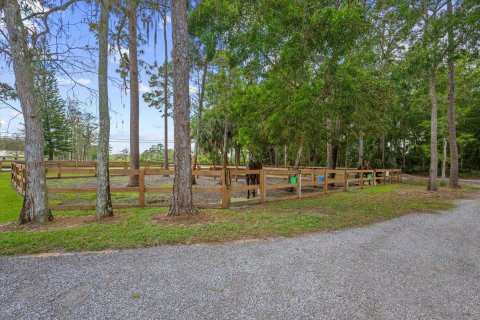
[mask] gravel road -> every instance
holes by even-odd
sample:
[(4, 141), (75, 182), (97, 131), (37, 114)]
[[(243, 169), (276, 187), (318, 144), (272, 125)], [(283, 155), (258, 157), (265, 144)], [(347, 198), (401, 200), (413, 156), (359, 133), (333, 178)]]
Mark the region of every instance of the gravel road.
[(292, 238), (281, 238), (251, 242), (239, 242), (217, 245), (187, 245), (91, 254), (77, 254), (48, 257), (0, 257), (0, 319), (480, 319), (480, 195), (475, 199), (460, 200), (457, 210), (432, 214), (412, 214), (366, 227)]

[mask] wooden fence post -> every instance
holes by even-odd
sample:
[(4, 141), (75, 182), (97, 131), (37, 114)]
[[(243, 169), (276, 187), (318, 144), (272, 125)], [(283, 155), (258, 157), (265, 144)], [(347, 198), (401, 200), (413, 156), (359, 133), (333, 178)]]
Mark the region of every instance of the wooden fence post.
[(139, 172), (139, 205), (140, 207), (144, 207), (145, 205), (145, 169), (140, 169)]
[(230, 195), (229, 188), (226, 182), (227, 176), (226, 170), (222, 169), (221, 174), (222, 183), (221, 194), (221, 205), (223, 209), (229, 208), (230, 204)]
[(325, 169), (324, 172), (324, 192), (327, 193), (328, 191), (328, 178), (327, 169)]
[(301, 198), (302, 190), (301, 192), (302, 184), (302, 175), (300, 170), (297, 170), (297, 194), (298, 198)]
[(260, 174), (260, 201), (261, 203), (265, 203), (266, 201), (266, 196), (267, 188), (266, 183), (267, 185), (267, 177), (265, 173), (264, 169), (261, 169)]
[(345, 169), (344, 172), (344, 191), (347, 192), (348, 190), (348, 169)]
[(57, 174), (57, 178), (60, 179), (61, 177), (61, 172), (60, 174), (61, 170), (60, 163), (57, 163), (58, 173)]
[(26, 193), (26, 170), (24, 167), (22, 170), (21, 183), (22, 181), (22, 194), (25, 195)]
[(373, 177), (374, 177), (372, 185), (375, 186), (377, 185), (377, 181), (376, 177), (377, 179), (377, 173), (375, 169), (373, 172)]
[(364, 185), (364, 174), (363, 170), (360, 170), (360, 188), (363, 189)]

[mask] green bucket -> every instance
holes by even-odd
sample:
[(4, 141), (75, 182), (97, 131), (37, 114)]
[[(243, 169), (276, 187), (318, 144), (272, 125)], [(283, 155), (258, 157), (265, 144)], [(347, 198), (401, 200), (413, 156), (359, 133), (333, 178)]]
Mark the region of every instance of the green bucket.
[(297, 182), (297, 177), (295, 176), (291, 176), (290, 179), (290, 183), (292, 184), (296, 184)]
[(373, 178), (373, 174), (369, 174), (368, 173), (367, 178)]

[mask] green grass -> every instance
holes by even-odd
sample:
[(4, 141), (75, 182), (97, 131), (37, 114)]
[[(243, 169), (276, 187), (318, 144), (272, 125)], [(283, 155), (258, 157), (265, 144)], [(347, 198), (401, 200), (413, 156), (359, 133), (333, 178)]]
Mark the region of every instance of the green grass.
[[(239, 239), (278, 236), (291, 236), (318, 231), (324, 231), (363, 225), (392, 218), (413, 211), (429, 212), (441, 209), (453, 208), (452, 200), (472, 192), (471, 190), (451, 191), (444, 189), (438, 194), (425, 192), (424, 186), (402, 184), (384, 186), (328, 195), (318, 198), (274, 203), (227, 210), (201, 210), (202, 215), (192, 221), (175, 219), (160, 225), (154, 218), (164, 217), (167, 209), (154, 208), (119, 210), (115, 213), (129, 213), (129, 215), (113, 221), (91, 223), (55, 229), (0, 232), (0, 255), (6, 255), (34, 253), (131, 248), (155, 246), (165, 244), (173, 244), (207, 242), (220, 242)], [(21, 203), (20, 198), (10, 189), (8, 197), (18, 201), (11, 207), (12, 213), (7, 214), (3, 211), (0, 215), (1, 221), (15, 220)], [(53, 212), (57, 216), (94, 214), (90, 211), (76, 211), (74, 212)], [(2, 180), (2, 185), (10, 187), (7, 180)], [(3, 191), (0, 201), (4, 202)]]
[(10, 181), (10, 172), (2, 172), (0, 175), (0, 223), (4, 223), (10, 221), (18, 219), (23, 199), (14, 189)]

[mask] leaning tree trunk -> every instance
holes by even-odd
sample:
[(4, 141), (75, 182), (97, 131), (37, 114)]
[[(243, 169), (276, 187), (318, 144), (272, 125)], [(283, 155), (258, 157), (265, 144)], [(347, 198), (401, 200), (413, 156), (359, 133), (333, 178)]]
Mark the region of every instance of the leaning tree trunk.
[(429, 178), (428, 183), (427, 190), (432, 191), (438, 191), (437, 179), (438, 171), (438, 160), (437, 123), (438, 101), (437, 103), (436, 86), (435, 72), (432, 68), (429, 73), (429, 96), (431, 104), (431, 133), (430, 150), (431, 156), (430, 163)]
[(300, 166), (300, 162), (303, 150), (303, 143), (301, 143), (297, 151), (297, 152), (294, 165), (294, 170), (298, 170), (299, 166)]
[(31, 65), (32, 58), (31, 51), (27, 42), (27, 33), (22, 20), (19, 1), (1, 1), (0, 5), (4, 10), (4, 18), (9, 36), (9, 43), (11, 50), (16, 87), (22, 110), (25, 124), (25, 155), (26, 187), (23, 205), (19, 218), (19, 223), (35, 222), (42, 223), (53, 218), (48, 206), (48, 197), (46, 185), (46, 179), (44, 163), (44, 139), (40, 108), (35, 96), (34, 86), (33, 71)]
[[(450, 188), (459, 188), (458, 165), (458, 154), (457, 137), (455, 119), (455, 75), (454, 52), (454, 37), (453, 26), (449, 26), (448, 33), (448, 74), (449, 78), (448, 83), (449, 83), (448, 102), (448, 118), (449, 140), (450, 156), (451, 160), (450, 167)], [(453, 14), (452, 4), (452, 0), (447, 0), (447, 11), (451, 14)]]
[(191, 161), (190, 122), (189, 89), (188, 39), (187, 19), (186, 10), (186, 2), (182, 0), (172, 0), (171, 4), (172, 22), (173, 57), (174, 77), (174, 141), (175, 147), (174, 151), (175, 169), (173, 196), (172, 204), (168, 215), (170, 216), (196, 213), (193, 203), (191, 178), (192, 174)]
[(168, 68), (168, 51), (167, 28), (167, 12), (165, 7), (163, 14), (163, 27), (164, 49), (164, 82), (163, 86), (164, 96), (164, 142), (164, 159), (163, 166), (164, 164), (164, 169), (169, 170), (168, 141), (168, 107), (169, 103), (168, 86), (169, 75)]
[[(200, 138), (202, 126), (203, 106), (204, 96), (206, 83), (206, 79), (208, 70), (208, 64), (206, 59), (203, 66), (203, 71), (201, 85), (201, 90), (199, 100), (197, 116), (198, 124), (197, 122), (196, 139), (194, 154), (193, 163), (192, 169), (195, 170), (197, 166), (198, 157), (199, 153), (200, 142)], [(196, 184), (195, 176), (193, 174), (192, 179), (192, 184)]]
[(101, 10), (99, 28), (99, 64), (98, 73), (99, 95), (99, 128), (97, 154), (98, 163), (97, 174), (97, 187), (96, 210), (96, 214), (98, 218), (103, 218), (113, 216), (112, 204), (110, 191), (109, 168), (109, 144), (110, 124), (108, 98), (108, 30), (110, 4), (109, 0), (103, 0), (101, 3)]
[[(131, 0), (128, 15), (128, 20), (129, 22), (128, 27), (129, 33), (128, 37), (129, 47), (129, 62), (130, 84), (130, 169), (135, 170), (139, 169), (139, 91), (138, 66), (137, 37), (137, 10), (138, 2)], [(129, 180), (128, 187), (138, 187), (139, 183), (139, 174), (133, 174), (129, 176)]]

